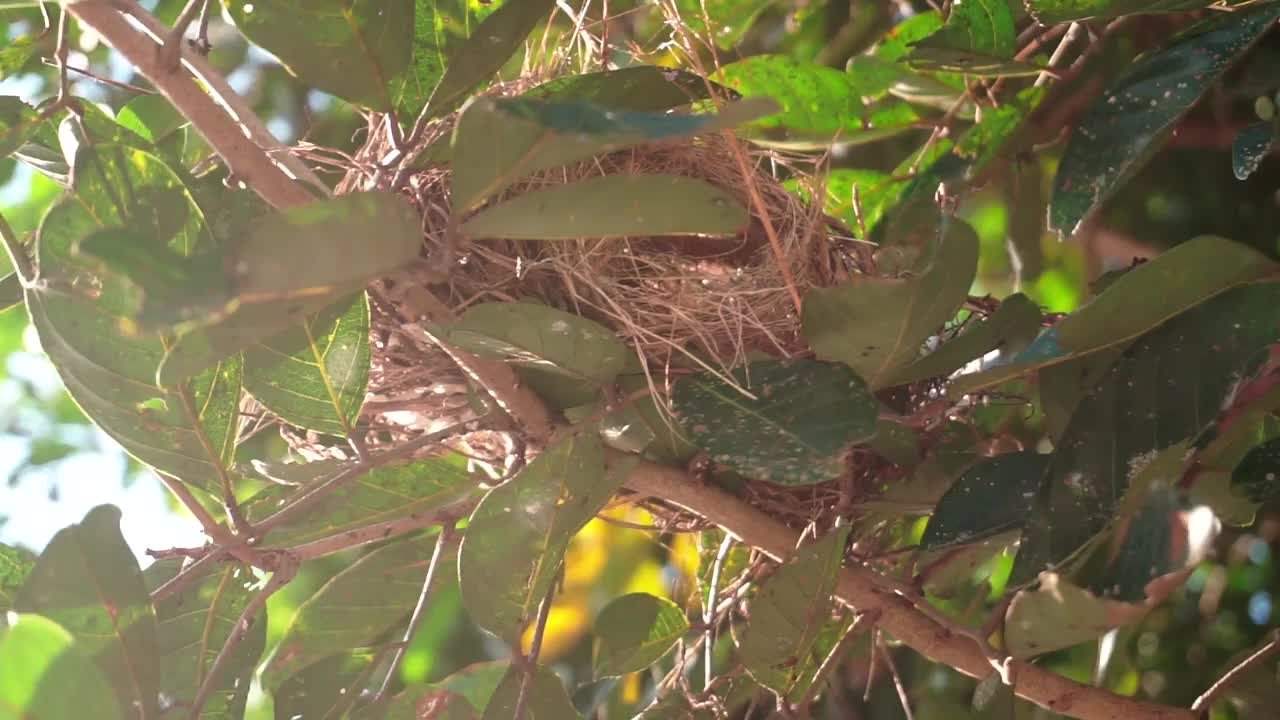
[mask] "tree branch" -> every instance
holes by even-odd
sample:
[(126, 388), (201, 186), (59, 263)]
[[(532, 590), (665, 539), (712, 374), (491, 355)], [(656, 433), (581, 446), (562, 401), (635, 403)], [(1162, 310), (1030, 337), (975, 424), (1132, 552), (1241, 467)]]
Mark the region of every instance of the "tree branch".
[[(878, 612), (877, 625), (921, 654), (980, 680), (996, 670), (977, 643), (957, 629), (941, 624), (919, 610), (911, 599), (892, 587), (891, 582), (868, 568), (856, 565), (842, 568), (837, 583), (837, 597), (860, 612)], [(789, 556), (798, 542), (798, 533), (732, 495), (697, 481), (679, 469), (643, 462), (629, 476), (625, 485), (635, 492), (679, 505), (718, 525), (779, 562)], [(1068, 679), (1023, 660), (1011, 660), (1010, 669), (1016, 695), (1055, 712), (1087, 720), (1195, 720), (1196, 714), (1186, 709), (1138, 701)]]
[[(164, 67), (161, 55), (162, 41), (168, 30), (132, 0), (117, 0), (113, 3), (89, 0), (65, 5), (84, 26), (91, 28), (147, 78), (193, 125), (224, 160), (236, 177), (253, 189), (274, 207), (282, 208), (308, 203), (315, 196), (296, 180), (303, 180), (319, 188), (325, 187), (302, 163), (272, 138), (260, 121), (226, 83), (222, 77), (199, 56), (182, 47), (182, 68)], [(142, 27), (131, 23), (118, 7), (124, 8)], [(208, 88), (208, 93), (197, 84), (197, 79)]]
[(1280, 629), (1269, 632), (1269, 639), (1259, 648), (1229, 670), (1210, 687), (1206, 692), (1196, 699), (1192, 705), (1192, 711), (1207, 715), (1215, 702), (1236, 680), (1273, 656), (1280, 651)]

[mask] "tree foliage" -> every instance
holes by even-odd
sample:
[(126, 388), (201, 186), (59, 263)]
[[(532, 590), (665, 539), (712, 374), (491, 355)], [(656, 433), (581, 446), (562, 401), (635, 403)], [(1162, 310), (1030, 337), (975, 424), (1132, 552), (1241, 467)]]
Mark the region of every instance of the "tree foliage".
[(531, 719), (936, 717), (1261, 718), (1274, 711), (1277, 634), (1270, 634), (1280, 421), (1280, 249), (1275, 243), (1277, 2), (969, 0), (948, 3), (761, 0), (352, 0), (118, 1), (4, 8), (0, 75), (28, 89), (0, 96), (0, 170), (23, 185), (0, 219), (3, 342), (30, 328), (66, 394), (21, 385), (27, 456), (15, 473), (58, 464), (78, 448), (73, 426), (95, 425), (166, 490), (209, 540), (202, 548), (154, 548), (144, 569), (121, 531), (143, 520), (100, 505), (36, 553), (0, 544), (0, 718), (230, 717)]

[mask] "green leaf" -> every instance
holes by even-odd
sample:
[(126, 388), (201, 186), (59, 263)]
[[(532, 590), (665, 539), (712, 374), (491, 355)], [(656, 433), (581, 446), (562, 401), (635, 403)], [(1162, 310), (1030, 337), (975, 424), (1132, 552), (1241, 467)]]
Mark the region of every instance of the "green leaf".
[[(343, 485), (288, 522), (273, 530), (265, 539), (273, 545), (295, 546), (333, 535), (419, 513), (428, 512), (454, 504), (477, 492), (477, 481), (467, 470), (467, 460), (460, 455), (448, 454), (443, 456), (418, 460), (404, 464), (378, 467)], [(287, 505), (290, 501), (312, 489), (313, 483), (322, 482), (350, 468), (350, 464), (321, 463), (307, 463), (303, 468), (312, 468), (312, 480), (296, 490), (282, 486), (267, 488), (242, 505), (251, 523), (261, 521)], [(298, 470), (300, 480), (304, 471)]]
[(812, 289), (805, 299), (803, 314), (803, 332), (819, 358), (841, 361), (850, 366), (874, 388), (888, 386), (897, 370), (916, 360), (921, 344), (954, 317), (966, 298), (977, 268), (978, 242), (975, 232), (966, 224), (956, 220), (942, 219), (933, 255), (916, 264), (914, 274), (899, 278), (859, 277), (835, 287)]
[[(527, 720), (581, 720), (582, 716), (574, 707), (559, 677), (547, 666), (537, 666), (534, 670), (527, 689), (527, 696), (523, 717)], [(483, 720), (507, 720), (514, 718), (524, 674), (521, 670), (513, 666), (508, 671), (494, 692), (483, 714)]]
[(999, 156), (1009, 154), (1007, 147), (1017, 136), (1027, 118), (1033, 113), (1047, 94), (1044, 88), (1031, 87), (1019, 92), (1015, 99), (1003, 102), (998, 108), (985, 109), (980, 122), (965, 132), (957, 142), (956, 154), (973, 159), (968, 173), (971, 177)]
[(952, 6), (946, 22), (942, 28), (916, 43), (905, 61), (926, 70), (948, 70), (979, 75), (1028, 74), (1037, 70), (1011, 60), (1016, 50), (1016, 30), (1014, 17), (1007, 0), (966, 0)]
[(244, 355), (244, 382), (246, 390), (266, 408), (287, 422), (306, 429), (344, 437), (351, 435), (363, 406), (370, 364), (370, 308), (364, 292), (352, 298), (341, 300), (318, 314), (307, 317), (299, 326), (248, 348)]
[(76, 640), (77, 649), (94, 660), (114, 692), (121, 707), (134, 708), (141, 719), (158, 717), (160, 666), (158, 661), (156, 617), (137, 561), (120, 532), (120, 511), (112, 506), (99, 506), (90, 511), (81, 523), (60, 530), (45, 549), (13, 603), (17, 611), (39, 613), (62, 625)]
[[(749, 477), (786, 485), (807, 485), (835, 479), (845, 471), (845, 456), (851, 446), (875, 436), (879, 405), (862, 380), (844, 366), (805, 360), (789, 361), (760, 361), (732, 371), (734, 387), (721, 378), (705, 374), (684, 377), (676, 385), (672, 394), (672, 411), (692, 443), (708, 453), (713, 460)], [(749, 398), (739, 388), (745, 389), (753, 395)]]
[[(236, 564), (227, 563), (204, 574), (192, 584), (155, 603), (161, 673), (160, 688), (162, 694), (180, 706), (189, 704), (208, 675), (218, 654), (230, 636), (241, 613), (255, 594), (257, 583), (251, 572)], [(234, 720), (243, 717), (252, 675), (266, 644), (266, 614), (263, 610), (252, 620), (253, 624), (224, 666), (202, 711), (200, 718)], [(178, 574), (182, 562), (174, 560), (158, 560), (143, 573), (151, 592)]]
[(1035, 336), (1040, 327), (1042, 315), (1038, 306), (1024, 295), (1017, 293), (1005, 299), (986, 320), (971, 320), (958, 335), (944, 342), (939, 349), (894, 372), (888, 383), (892, 385), (906, 384), (948, 374), (968, 363), (998, 349), (1005, 353), (1015, 353), (1026, 347)]
[(1069, 236), (1145, 162), (1172, 131), (1178, 121), (1216, 83), (1221, 74), (1280, 18), (1280, 5), (1268, 4), (1236, 12), (1217, 15), (1130, 65), (1107, 92), (1092, 105), (1074, 129), (1056, 175), (1049, 213), (1049, 227)]
[(1122, 343), (1103, 350), (1045, 367), (1037, 373), (1037, 386), (1042, 411), (1045, 416), (1046, 432), (1055, 443), (1062, 437), (1082, 398), (1091, 391), (1098, 381), (1127, 348), (1129, 343)]
[(1234, 176), (1240, 180), (1245, 180), (1258, 168), (1271, 149), (1274, 141), (1274, 122), (1261, 122), (1249, 126), (1240, 131), (1233, 140), (1232, 151), (1232, 163)]
[(749, 221), (748, 211), (730, 193), (702, 180), (670, 175), (607, 175), (522, 194), (482, 211), (461, 226), (462, 233), (473, 238), (564, 240), (588, 237), (705, 235), (732, 235), (744, 231)]
[(451, 344), (480, 356), (501, 359), (521, 367), (537, 368), (581, 382), (602, 385), (612, 383), (626, 366), (627, 349), (611, 330), (588, 319), (537, 303), (506, 302), (478, 304), (468, 308), (457, 322), (448, 327), (445, 336)]
[(342, 720), (361, 697), (365, 689), (370, 685), (373, 672), (390, 651), (386, 645), (375, 647), (362, 647), (349, 649), (316, 662), (285, 680), (273, 694), (275, 718), (304, 718), (308, 720)]
[(1280, 438), (1274, 438), (1252, 449), (1239, 463), (1233, 471), (1231, 477), (1231, 488), (1246, 497), (1252, 502), (1263, 503), (1280, 494)]
[[(11, 77), (23, 71), (34, 56), (41, 51), (40, 42), (45, 33), (38, 36), (28, 34), (7, 40), (3, 47), (0, 47), (0, 81)], [(0, 152), (0, 156), (5, 154)]]
[(411, 60), (404, 72), (392, 79), (390, 92), (392, 101), (402, 123), (410, 122), (424, 107), (449, 64), (449, 57), (465, 40), (479, 21), (470, 9), (468, 0), (414, 0), (414, 16)]
[(655, 663), (670, 651), (677, 641), (689, 631), (690, 625), (681, 608), (667, 599), (643, 593), (631, 593), (613, 600), (597, 617), (594, 627), (596, 641), (593, 658), (593, 668), (596, 677), (614, 677), (640, 671)]
[(538, 100), (478, 97), (463, 108), (453, 135), (451, 192), (455, 213), (473, 210), (524, 176), (641, 143), (676, 139), (730, 128), (775, 111), (772, 101), (757, 99), (728, 104), (717, 114), (673, 114), (608, 110), (584, 103), (547, 102)]
[(281, 332), (337, 300), (362, 289), (369, 281), (404, 268), (417, 260), (422, 241), (420, 223), (413, 208), (398, 195), (387, 192), (362, 192), (311, 203), (257, 218), (224, 252), (223, 266), (233, 268), (231, 314), (212, 317), (213, 325), (183, 334), (168, 350), (157, 374), (159, 382), (166, 387)]
[(1046, 69), (1037, 65), (960, 47), (953, 47), (949, 44), (955, 40), (938, 40), (936, 45), (933, 37), (913, 47), (913, 52), (904, 60), (911, 68), (929, 73), (952, 72), (978, 77), (1026, 77), (1040, 74)]
[(782, 112), (755, 123), (765, 139), (841, 141), (878, 138), (898, 133), (912, 126), (918, 119), (913, 115), (888, 114), (877, 117), (878, 106), (865, 105), (863, 98), (883, 94), (892, 84), (887, 76), (844, 72), (814, 63), (807, 63), (782, 55), (755, 55), (723, 66), (712, 75), (712, 79), (748, 97), (768, 97), (781, 104)]
[(5, 671), (0, 674), (0, 710), (5, 718), (19, 718), (23, 720), (80, 720), (85, 717), (85, 708), (92, 708), (95, 720), (121, 720), (125, 716), (98, 668), (86, 658), (72, 635), (54, 621), (36, 614), (13, 614), (6, 626), (0, 624), (0, 665)]
[(159, 143), (188, 124), (187, 120), (181, 115), (170, 101), (162, 95), (156, 94), (136, 96), (122, 107), (116, 117), (118, 124), (134, 132), (147, 141), (153, 143)]
[(1207, 0), (1027, 0), (1026, 7), (1029, 13), (1042, 24), (1049, 25), (1088, 18), (1111, 18), (1131, 15), (1161, 13), (1177, 13), (1201, 8), (1212, 3)]
[(0, 613), (10, 610), (14, 603), (14, 597), (25, 581), (35, 564), (35, 556), (29, 552), (22, 549), (0, 544)]
[(555, 0), (519, 0), (505, 3), (482, 22), (467, 39), (451, 52), (446, 70), (430, 96), (425, 113), (429, 117), (434, 117), (453, 110), (473, 89), (485, 82), (498, 72), (555, 4)]
[(16, 96), (0, 96), (0, 159), (5, 158), (24, 145), (37, 130), (42, 121), (38, 112)]
[(275, 691), (290, 676), (325, 658), (336, 655), (350, 648), (371, 646), (387, 632), (400, 627), (412, 610), (419, 595), (436, 540), (432, 537), (416, 537), (371, 551), (345, 567), (299, 606), (262, 673), (264, 687)]
[(1018, 592), (1007, 610), (1004, 627), (1005, 650), (1013, 657), (1026, 658), (1096, 639), (1112, 629), (1134, 618), (1131, 606), (1101, 598), (1053, 574), (1046, 574), (1037, 590)]
[(510, 643), (515, 645), (526, 623), (531, 621), (556, 576), (570, 539), (607, 503), (626, 475), (623, 467), (606, 468), (604, 447), (594, 432), (564, 438), (536, 458), (513, 479), (489, 491), (472, 515), (459, 553), (459, 579), (465, 607), (474, 622)]
[(756, 20), (768, 7), (775, 4), (776, 0), (674, 0), (682, 24), (695, 35), (709, 39), (721, 48), (730, 49), (737, 45), (750, 30)]
[(414, 7), (411, 0), (314, 0), (304, 3), (293, 0), (222, 0), (237, 27), (248, 39), (274, 54), (305, 83), (350, 101), (378, 110), (391, 110), (392, 104), (388, 86), (393, 79), (408, 67), (414, 40)]
[(1274, 273), (1278, 267), (1270, 260), (1250, 247), (1221, 238), (1202, 236), (1179, 245), (1121, 275), (1088, 304), (1044, 332), (1025, 350), (1005, 365), (956, 378), (949, 390), (953, 397), (993, 386), (1029, 371), (1044, 368), (1088, 355), (1126, 342), (1229, 289)]
[(1280, 284), (1255, 284), (1231, 290), (1172, 319), (1134, 342), (1079, 404), (1049, 463), (1034, 510), (1029, 516), (1013, 572), (1014, 582), (1022, 582), (1071, 558), (1112, 522), (1135, 474), (1149, 463), (1157, 452), (1189, 439), (1201, 448), (1217, 434), (1216, 419), (1242, 377), (1247, 377), (1265, 359), (1266, 347), (1280, 336)]
[(405, 690), (381, 707), (370, 705), (355, 714), (356, 720), (419, 720), (425, 707), (438, 714), (430, 716), (435, 720), (481, 720), (477, 708), (485, 708), (510, 667), (510, 661), (503, 660), (472, 664), (435, 683)]
[(1004, 532), (1021, 529), (1034, 505), (1050, 456), (1027, 451), (1002, 455), (984, 460), (968, 469), (947, 491), (939, 501), (919, 543), (921, 551), (977, 543)]
[(830, 618), (830, 599), (843, 558), (851, 526), (846, 525), (801, 548), (773, 575), (763, 582), (750, 603), (750, 620), (738, 643), (738, 657), (750, 675), (759, 683), (791, 701), (795, 700), (807, 690), (812, 677), (807, 677), (816, 663), (811, 657), (820, 633)]
[[(522, 97), (557, 102), (581, 102), (614, 109), (638, 112), (658, 112), (704, 100), (708, 97), (708, 83), (695, 73), (682, 69), (645, 65), (560, 77), (541, 84), (524, 93)], [(718, 88), (726, 93), (728, 88)]]

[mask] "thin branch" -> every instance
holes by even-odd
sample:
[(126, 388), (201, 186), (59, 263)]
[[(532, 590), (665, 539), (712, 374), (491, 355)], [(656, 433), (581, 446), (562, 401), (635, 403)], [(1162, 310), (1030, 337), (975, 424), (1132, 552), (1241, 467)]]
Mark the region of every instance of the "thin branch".
[(1193, 702), (1191, 710), (1196, 713), (1207, 715), (1213, 705), (1230, 686), (1244, 675), (1280, 652), (1280, 629), (1274, 629), (1269, 634), (1269, 639), (1254, 652), (1230, 669), (1220, 678), (1204, 693)]
[(810, 686), (797, 706), (803, 707), (816, 700), (817, 696), (822, 689), (824, 679), (828, 677), (866, 627), (873, 626), (880, 613), (872, 611), (859, 613), (841, 638), (824, 659), (816, 671)]
[(433, 526), (448, 526), (469, 515), (478, 500), (472, 499), (430, 512), (417, 512), (401, 518), (339, 533), (291, 548), (275, 550), (287, 552), (302, 561), (312, 560), (339, 552)]
[(207, 566), (223, 559), (227, 554), (225, 550), (218, 548), (211, 548), (209, 552), (181, 570), (178, 574), (158, 587), (151, 593), (150, 598), (154, 605), (169, 596), (180, 592), (193, 582), (203, 577)]
[(730, 534), (726, 533), (716, 555), (712, 570), (706, 606), (703, 612), (703, 621), (706, 628), (706, 635), (704, 669), (704, 688), (710, 687), (713, 676), (713, 665), (716, 623), (714, 621), (721, 573), (726, 559), (734, 541), (734, 537)]
[(201, 710), (211, 694), (220, 673), (230, 658), (235, 648), (243, 639), (251, 628), (255, 618), (264, 607), (270, 596), (285, 586), (296, 574), (299, 563), (298, 559), (286, 555), (280, 559), (277, 567), (264, 587), (245, 607), (236, 621), (230, 634), (210, 667), (189, 708), (189, 717), (195, 720), (201, 717)]
[(881, 641), (877, 646), (879, 653), (882, 657), (889, 671), (903, 711), (906, 720), (914, 720), (914, 715), (911, 709), (910, 699), (897, 668), (891, 653)]
[(244, 539), (236, 536), (224, 526), (216, 521), (183, 483), (178, 479), (157, 471), (155, 473), (161, 482), (199, 523), (204, 533), (210, 540), (230, 554), (248, 565), (257, 566), (260, 562), (255, 551), (247, 546)]
[(529, 653), (521, 658), (523, 676), (512, 716), (512, 720), (523, 720), (532, 677), (536, 670), (537, 664), (554, 594), (559, 582), (559, 577), (563, 570), (563, 566), (559, 569), (557, 581), (552, 583), (540, 605)]
[(434, 547), (418, 599), (401, 642), (397, 648), (379, 689), (370, 702), (376, 702), (385, 695), (408, 648), (425, 614), (425, 610), (443, 549), (453, 534), (450, 527), (442, 527)]

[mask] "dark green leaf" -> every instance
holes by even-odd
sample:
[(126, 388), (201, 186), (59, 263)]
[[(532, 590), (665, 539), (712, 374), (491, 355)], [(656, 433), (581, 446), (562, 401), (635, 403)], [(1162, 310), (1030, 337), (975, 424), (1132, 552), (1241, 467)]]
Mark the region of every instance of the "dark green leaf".
[(1028, 451), (1003, 455), (985, 460), (970, 468), (941, 498), (919, 543), (922, 550), (976, 543), (997, 534), (1021, 528), (1034, 505), (1050, 456)]
[(894, 385), (905, 384), (945, 375), (990, 352), (998, 349), (1005, 353), (1015, 353), (1028, 345), (1038, 332), (1042, 317), (1039, 307), (1024, 295), (1019, 293), (1006, 298), (991, 316), (982, 321), (970, 320), (961, 333), (942, 344), (940, 348), (893, 373), (888, 383)]
[(745, 230), (749, 220), (748, 212), (730, 193), (699, 179), (668, 175), (607, 175), (522, 194), (483, 211), (463, 224), (460, 231), (471, 237), (546, 240), (569, 240), (585, 237), (704, 235), (733, 235)]
[[(468, 471), (466, 458), (450, 453), (440, 457), (422, 459), (405, 464), (379, 467), (340, 487), (289, 522), (272, 531), (265, 539), (274, 545), (294, 546), (363, 527), (419, 513), (429, 512), (461, 501), (477, 491), (477, 482)], [(297, 496), (290, 488), (282, 486), (266, 489), (244, 504), (245, 515), (253, 522), (262, 520), (281, 509)], [(302, 468), (312, 468), (312, 483), (327, 479), (351, 466), (320, 462), (305, 464)], [(305, 483), (296, 493), (305, 495), (312, 487)], [(300, 469), (299, 480), (305, 471)]]
[(1130, 15), (1160, 13), (1175, 13), (1198, 9), (1211, 3), (1207, 0), (1027, 0), (1026, 5), (1028, 12), (1042, 24), (1049, 25), (1088, 18), (1110, 18)]
[(539, 303), (481, 303), (468, 308), (459, 320), (448, 328), (446, 336), (450, 343), (481, 356), (501, 359), (519, 366), (538, 368), (582, 382), (600, 385), (612, 383), (626, 365), (627, 349), (609, 329), (589, 320)]
[[(537, 666), (529, 680), (524, 715), (525, 720), (581, 720), (582, 717), (574, 707), (559, 677), (547, 666)], [(508, 671), (494, 692), (483, 714), (483, 720), (508, 720), (514, 717), (521, 686), (524, 681), (524, 672), (513, 666)]]
[(1016, 583), (1025, 581), (1073, 556), (1111, 523), (1128, 491), (1132, 477), (1164, 449), (1190, 439), (1201, 447), (1216, 435), (1215, 418), (1242, 378), (1248, 376), (1265, 357), (1265, 347), (1280, 336), (1280, 284), (1255, 284), (1231, 290), (1176, 317), (1135, 341), (1080, 403), (1050, 460), (1033, 513), (1029, 516), (1013, 574)]
[(370, 364), (370, 309), (364, 292), (352, 298), (341, 300), (318, 314), (307, 317), (299, 326), (248, 348), (244, 356), (244, 387), (265, 407), (289, 423), (311, 430), (346, 437), (352, 433), (364, 402)]
[(1232, 151), (1232, 163), (1234, 176), (1240, 180), (1245, 180), (1260, 166), (1263, 160), (1272, 148), (1274, 137), (1274, 124), (1270, 122), (1261, 122), (1249, 126), (1240, 131), (1233, 140)]
[(13, 603), (18, 612), (37, 612), (64, 626), (76, 640), (77, 647), (96, 662), (122, 707), (133, 708), (141, 720), (157, 717), (160, 674), (158, 657), (156, 619), (138, 562), (120, 532), (120, 511), (112, 506), (99, 506), (90, 511), (82, 522), (59, 531), (45, 549)]
[(280, 719), (341, 720), (361, 697), (362, 691), (370, 685), (374, 670), (390, 651), (385, 645), (377, 647), (362, 647), (349, 649), (316, 662), (286, 679), (274, 693), (275, 717)]
[(586, 433), (561, 440), (536, 458), (513, 479), (491, 490), (472, 515), (460, 550), (459, 575), (465, 608), (476, 623), (514, 645), (554, 581), (570, 539), (606, 504), (625, 477), (624, 469), (617, 467), (606, 469), (604, 448), (595, 433)]
[(14, 614), (6, 626), (0, 625), (0, 666), (5, 669), (0, 675), (0, 709), (4, 717), (25, 720), (83, 720), (86, 708), (92, 708), (95, 720), (120, 720), (125, 717), (98, 667), (86, 658), (72, 635), (54, 621), (36, 614)]
[(1132, 175), (1152, 154), (1173, 129), (1177, 121), (1213, 86), (1227, 67), (1269, 29), (1280, 15), (1280, 5), (1269, 4), (1215, 16), (1166, 46), (1139, 59), (1125, 70), (1103, 97), (1098, 98), (1075, 128), (1057, 171), (1049, 214), (1049, 226), (1064, 235), (1074, 234), (1082, 223)]
[(819, 358), (842, 361), (850, 366), (874, 388), (887, 386), (898, 369), (916, 360), (922, 343), (953, 318), (965, 300), (977, 268), (978, 239), (968, 224), (944, 218), (939, 228), (937, 241), (931, 255), (916, 263), (912, 274), (901, 278), (860, 277), (832, 288), (810, 290), (804, 304), (803, 332)]
[(536, 100), (481, 97), (464, 106), (453, 135), (452, 196), (455, 212), (473, 210), (523, 176), (645, 142), (676, 139), (731, 128), (774, 111), (777, 106), (768, 100), (756, 99), (725, 105), (719, 114), (696, 115), (616, 111), (582, 103), (547, 102)]
[(291, 0), (222, 0), (235, 24), (251, 41), (273, 53), (303, 82), (348, 100), (379, 110), (392, 109), (389, 83), (409, 65), (414, 39), (414, 5), (412, 0), (318, 0), (302, 3)]
[(24, 550), (0, 544), (0, 613), (7, 611), (13, 607), (15, 595), (25, 581), (35, 564), (35, 556)]
[(619, 110), (639, 112), (658, 112), (707, 99), (708, 83), (695, 73), (683, 69), (652, 66), (634, 66), (620, 69), (560, 77), (546, 82), (524, 93), (524, 97), (557, 102), (581, 102)]
[(1263, 503), (1280, 494), (1280, 437), (1257, 446), (1244, 457), (1232, 472), (1231, 481), (1232, 488), (1256, 503)]
[(716, 376), (701, 374), (680, 379), (672, 394), (672, 412), (692, 442), (710, 455), (713, 460), (749, 477), (787, 485), (806, 485), (835, 479), (845, 471), (845, 456), (852, 445), (874, 437), (879, 406), (863, 381), (845, 366), (804, 360), (792, 361), (759, 361), (732, 372), (733, 385)]
[[(157, 602), (155, 607), (158, 623), (158, 642), (161, 664), (160, 691), (168, 700), (184, 707), (193, 700), (242, 612), (255, 593), (257, 582), (252, 573), (237, 564), (227, 563), (205, 574), (192, 584)], [(252, 676), (266, 643), (267, 618), (263, 610), (253, 621), (252, 626), (221, 670), (200, 717), (210, 719), (237, 720), (243, 716)], [(182, 562), (173, 560), (159, 560), (143, 573), (151, 591), (177, 575)]]
[(436, 540), (431, 537), (417, 537), (374, 550), (344, 568), (301, 604), (282, 637), (278, 648), (262, 672), (264, 687), (274, 690), (293, 674), (323, 659), (340, 653), (350, 648), (372, 646), (379, 637), (401, 625), (412, 610), (419, 595)]
[(1120, 276), (1088, 304), (1044, 332), (1025, 350), (1005, 365), (957, 378), (949, 390), (954, 396), (990, 387), (1027, 372), (1082, 357), (1129, 341), (1165, 321), (1229, 289), (1274, 273), (1278, 267), (1265, 256), (1247, 246), (1217, 237), (1202, 236), (1181, 244)]
[(1082, 398), (1089, 393), (1103, 375), (1128, 347), (1126, 342), (1103, 350), (1045, 367), (1037, 373), (1037, 380), (1041, 409), (1045, 416), (1046, 430), (1050, 438), (1056, 442), (1062, 437)]
[(17, 97), (9, 96), (0, 96), (0, 159), (4, 158), (20, 148), (36, 131), (41, 121), (39, 113)]
[(429, 99), (425, 112), (427, 116), (435, 116), (451, 111), (475, 88), (488, 80), (498, 72), (555, 4), (555, 0), (520, 0), (506, 3), (477, 26), (472, 34), (451, 53), (444, 73)]
[(504, 660), (473, 664), (446, 677), (438, 682), (404, 691), (381, 707), (371, 706), (356, 714), (357, 720), (419, 720), (425, 714), (436, 720), (480, 720), (479, 709), (485, 708), (510, 667), (510, 662)]
[(811, 656), (820, 633), (830, 618), (830, 599), (843, 558), (850, 529), (847, 525), (799, 549), (792, 558), (762, 584), (750, 604), (750, 620), (738, 643), (738, 657), (754, 679), (762, 685), (793, 701), (804, 693), (812, 679), (809, 675), (816, 664)]
[(643, 593), (632, 593), (617, 598), (602, 610), (594, 625), (596, 642), (593, 659), (595, 677), (619, 676), (643, 670), (662, 658), (689, 629), (689, 623), (680, 607), (666, 599)]

